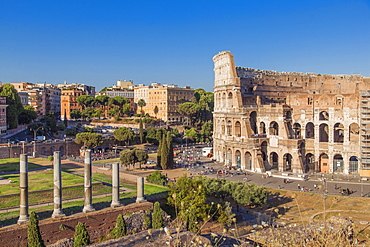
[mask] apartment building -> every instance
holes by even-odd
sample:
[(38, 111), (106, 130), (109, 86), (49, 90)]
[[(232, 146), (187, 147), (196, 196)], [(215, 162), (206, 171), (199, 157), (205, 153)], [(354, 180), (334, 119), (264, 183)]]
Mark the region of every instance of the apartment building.
[(146, 106), (142, 110), (150, 115), (169, 123), (184, 122), (185, 120), (183, 116), (177, 112), (178, 105), (186, 102), (190, 102), (194, 94), (194, 89), (186, 86), (181, 88), (176, 85), (171, 84), (167, 85), (167, 84), (162, 85), (159, 83), (152, 83), (148, 86), (142, 85), (142, 84), (134, 88), (135, 95), (134, 97), (134, 101), (136, 105), (136, 112), (140, 114), (141, 108), (137, 106), (138, 101), (142, 99), (146, 102)]
[(31, 105), (40, 116), (44, 116), (50, 113), (54, 113), (58, 118), (61, 112), (60, 103), (61, 90), (55, 86), (51, 84), (42, 83), (36, 84), (25, 82), (21, 82), (19, 83), (10, 83), (17, 91), (21, 99), (22, 104), (24, 105), (26, 104)]

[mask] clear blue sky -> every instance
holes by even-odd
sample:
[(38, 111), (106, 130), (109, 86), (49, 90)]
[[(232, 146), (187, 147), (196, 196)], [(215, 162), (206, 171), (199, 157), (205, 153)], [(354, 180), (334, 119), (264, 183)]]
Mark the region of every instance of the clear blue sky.
[(213, 66), (212, 57), (220, 51), (229, 50), (234, 54), (237, 66), (250, 67), (265, 70), (311, 72), (325, 74), (359, 74), (370, 77), (370, 1), (360, 0), (276, 0), (272, 1), (254, 0), (227, 1), (211, 0), (207, 1), (195, 0), (150, 0), (146, 1), (134, 0), (106, 0), (96, 1), (92, 0), (34, 1), (0, 0), (0, 79), (3, 83), (24, 81), (31, 82), (45, 82), (55, 84), (66, 82), (77, 82), (95, 86), (99, 90), (105, 86), (112, 86), (118, 80), (133, 80), (135, 84), (155, 82), (175, 84), (212, 91), (213, 83)]

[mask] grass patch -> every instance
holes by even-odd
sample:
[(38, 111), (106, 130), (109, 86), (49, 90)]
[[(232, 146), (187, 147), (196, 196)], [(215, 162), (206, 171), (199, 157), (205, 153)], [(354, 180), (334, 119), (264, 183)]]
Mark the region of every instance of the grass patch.
[(121, 160), (118, 158), (111, 158), (113, 159), (108, 159), (93, 161), (93, 164), (100, 164), (109, 163), (118, 162)]
[[(99, 181), (100, 181), (111, 184), (112, 182), (112, 177), (109, 175), (102, 173), (93, 173), (92, 176), (93, 179)], [(120, 186), (127, 188), (136, 190), (136, 184), (133, 182), (123, 178), (120, 178)]]
[[(20, 159), (18, 158), (12, 158), (8, 159), (0, 159), (0, 173), (17, 172), (19, 172), (20, 168)], [(35, 163), (29, 162), (28, 163), (28, 169), (31, 170), (43, 168), (43, 167)]]
[(168, 189), (166, 187), (153, 185), (149, 184), (145, 184), (144, 187), (144, 194), (155, 194), (163, 192), (168, 191)]
[[(53, 190), (45, 191), (33, 193), (29, 193), (29, 204), (35, 204), (47, 202), (52, 202), (54, 197)], [(84, 198), (84, 189), (83, 185), (78, 187), (66, 188), (63, 189), (63, 199), (80, 198)], [(0, 204), (0, 208), (15, 207), (20, 204), (20, 198), (18, 194), (13, 196), (5, 197), (1, 198)], [(106, 193), (110, 193), (112, 191), (112, 187), (101, 184), (97, 184), (92, 186), (92, 191), (93, 195)]]
[[(53, 170), (43, 170), (41, 171), (29, 172), (28, 175), (29, 175), (28, 179), (29, 185), (29, 191), (36, 191), (40, 190), (51, 189), (54, 187), (53, 180)], [(0, 194), (2, 195), (19, 193), (19, 185), (20, 179), (19, 174), (11, 174), (7, 175), (3, 175), (4, 179), (9, 179), (13, 181), (13, 183), (1, 185), (1, 190)], [(84, 183), (84, 178), (72, 174), (66, 173), (62, 173), (62, 181), (64, 187), (72, 186), (82, 184)]]

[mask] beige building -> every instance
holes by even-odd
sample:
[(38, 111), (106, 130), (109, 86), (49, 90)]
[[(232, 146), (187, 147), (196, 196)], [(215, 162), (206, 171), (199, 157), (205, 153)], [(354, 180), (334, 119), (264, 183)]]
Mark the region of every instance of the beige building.
[(162, 85), (159, 83), (151, 83), (151, 85), (149, 86), (140, 85), (134, 88), (134, 101), (136, 104), (136, 109), (137, 113), (140, 113), (141, 108), (137, 106), (138, 101), (143, 98), (146, 103), (146, 105), (142, 110), (150, 115), (169, 123), (184, 122), (185, 120), (183, 116), (177, 112), (177, 108), (179, 104), (186, 102), (190, 102), (192, 98), (195, 90), (189, 87), (185, 87), (181, 88), (176, 85)]
[(235, 66), (233, 55), (227, 51), (223, 51), (213, 57), (215, 78), (214, 85), (215, 104), (214, 115), (214, 156), (216, 160), (226, 164), (257, 172), (274, 171), (299, 173), (312, 172), (323, 172), (353, 174), (359, 173), (363, 176), (370, 176), (370, 78), (363, 77), (358, 75), (326, 75), (307, 73), (265, 71)]

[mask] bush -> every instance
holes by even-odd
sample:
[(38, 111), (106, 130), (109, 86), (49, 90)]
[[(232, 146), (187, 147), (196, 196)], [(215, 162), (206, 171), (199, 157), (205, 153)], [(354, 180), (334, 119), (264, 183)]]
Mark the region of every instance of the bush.
[(52, 156), (48, 156), (48, 160), (51, 161), (55, 160), (54, 159), (54, 157)]
[(166, 176), (162, 174), (161, 173), (160, 171), (156, 171), (146, 177), (146, 181), (150, 183), (161, 185), (164, 185), (166, 182)]
[(124, 219), (122, 215), (120, 213), (117, 217), (116, 221), (116, 225), (113, 229), (110, 234), (112, 238), (119, 238), (125, 236), (126, 236), (126, 224)]
[(85, 226), (83, 223), (79, 222), (76, 227), (75, 229), (74, 240), (73, 246), (76, 247), (82, 247), (90, 244), (90, 238)]
[(38, 218), (35, 212), (33, 210), (30, 215), (30, 219), (29, 220), (27, 229), (28, 237), (27, 246), (30, 247), (43, 247), (45, 246), (43, 241), (41, 237), (38, 221)]
[(164, 222), (162, 212), (162, 208), (161, 210), (160, 205), (158, 201), (154, 203), (154, 207), (152, 217), (152, 227), (156, 229), (160, 228), (164, 226)]

